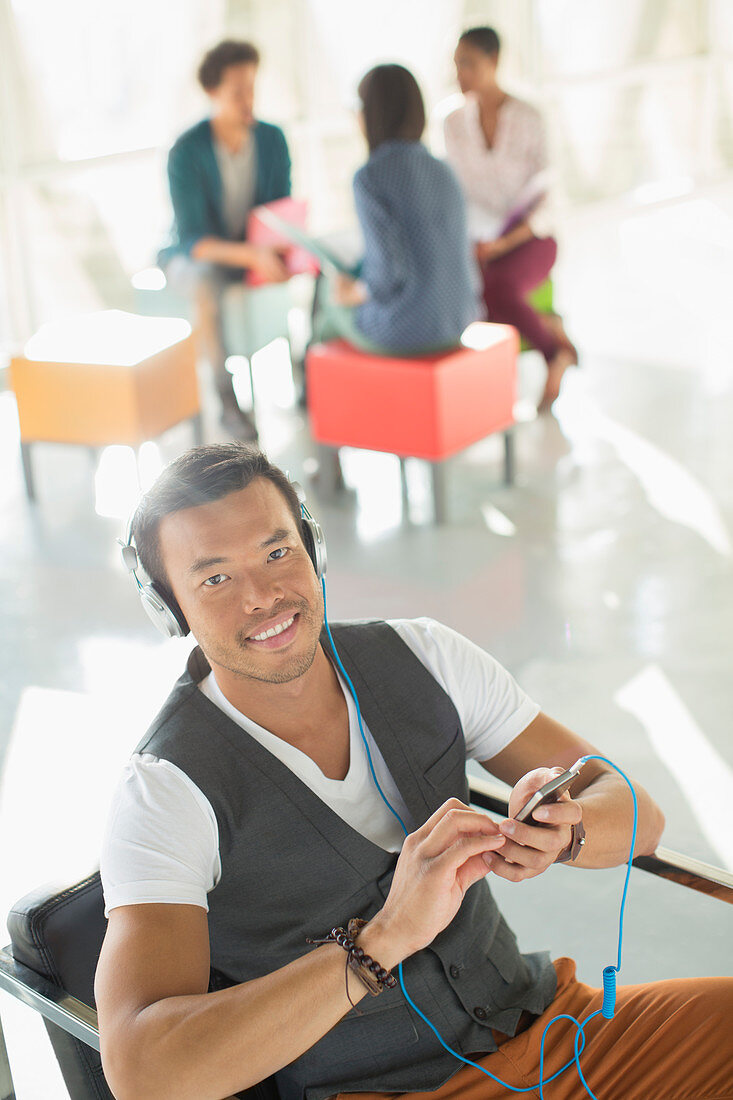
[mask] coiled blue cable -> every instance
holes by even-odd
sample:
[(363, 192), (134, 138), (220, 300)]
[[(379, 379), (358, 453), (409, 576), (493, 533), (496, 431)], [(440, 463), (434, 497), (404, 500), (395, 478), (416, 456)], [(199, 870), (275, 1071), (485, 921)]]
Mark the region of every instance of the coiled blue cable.
[[(597, 1100), (586, 1081), (581, 1068), (580, 1057), (586, 1045), (585, 1029), (592, 1020), (601, 1015), (606, 1019), (613, 1019), (616, 996), (616, 978), (621, 966), (624, 915), (637, 832), (638, 818), (638, 806), (636, 794), (630, 780), (620, 768), (604, 756), (591, 754), (581, 757), (582, 762), (597, 760), (606, 763), (624, 779), (630, 789), (633, 800), (633, 827), (626, 873), (620, 906), (618, 940), (617, 964), (603, 969), (603, 999), (602, 1008), (594, 1013), (582, 1024), (573, 1017), (565, 1014), (559, 1015), (548, 1022), (542, 1033), (540, 1050), (539, 1085), (522, 1088), (511, 1086), (481, 1066), (453, 1050), (445, 1041), (435, 1026), (414, 1003), (404, 984), (402, 962), (398, 964), (399, 982), (406, 1001), (432, 1031), (444, 1049), (462, 1063), (472, 1066), (510, 1091), (517, 1093), (532, 1092), (539, 1088), (540, 1100), (544, 1100), (544, 1086), (557, 1078), (575, 1063), (581, 1083), (592, 1100)], [(576, 1028), (573, 1057), (549, 1078), (544, 1079), (544, 1057), (546, 1037), (551, 1025), (563, 1019), (570, 1021)], [(364, 732), (362, 717), (357, 694), (337, 651), (331, 632), (327, 614), (325, 578), (321, 578), (324, 604), (324, 624), (337, 666), (347, 685), (355, 704), (360, 733), (366, 750), (369, 767), (377, 789), (382, 799), (399, 823), (406, 837), (408, 831), (401, 817), (389, 802), (378, 781), (374, 768), (368, 742)]]
[(603, 969), (603, 1000), (601, 1012), (605, 1019), (612, 1019), (615, 1011), (616, 995), (616, 970), (613, 966), (609, 966)]

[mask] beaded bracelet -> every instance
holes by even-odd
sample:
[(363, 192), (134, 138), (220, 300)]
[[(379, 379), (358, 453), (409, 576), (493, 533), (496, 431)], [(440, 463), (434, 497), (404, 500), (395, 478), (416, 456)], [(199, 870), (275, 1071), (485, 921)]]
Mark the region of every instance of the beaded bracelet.
[(355, 939), (367, 922), (359, 918), (351, 918), (348, 923), (348, 931), (341, 927), (333, 928), (328, 936), (322, 939), (305, 939), (308, 944), (320, 945), (334, 941), (347, 952), (345, 973), (347, 998), (357, 1013), (361, 1014), (351, 998), (348, 986), (348, 974), (349, 968), (355, 973), (372, 996), (378, 996), (386, 986), (392, 988), (396, 986), (396, 980), (392, 974), (378, 963), (355, 943)]
[(367, 924), (365, 920), (358, 918), (350, 918), (347, 927), (347, 933), (354, 943), (353, 952), (349, 952), (349, 965), (373, 994), (378, 995), (384, 987), (393, 988), (397, 985), (397, 981), (390, 971), (384, 968), (365, 952), (355, 942), (360, 932)]

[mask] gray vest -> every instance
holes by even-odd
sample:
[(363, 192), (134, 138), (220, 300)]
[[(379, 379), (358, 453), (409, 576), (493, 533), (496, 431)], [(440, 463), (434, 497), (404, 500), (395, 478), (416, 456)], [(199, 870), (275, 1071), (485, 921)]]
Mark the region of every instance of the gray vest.
[[(187, 669), (136, 751), (152, 753), (179, 766), (208, 797), (218, 821), (222, 877), (208, 898), (212, 965), (232, 982), (245, 982), (284, 966), (307, 952), (306, 937), (319, 937), (354, 916), (370, 919), (385, 903), (397, 857), (360, 835), (308, 788), (294, 773), (212, 704), (196, 687), (210, 669), (198, 648), (191, 655)], [(468, 802), (464, 737), (456, 709), (446, 693), (392, 628), (378, 622), (335, 626), (332, 631), (341, 658), (357, 692), (365, 720), (417, 827), (451, 796)], [(491, 1028), (513, 1035), (522, 1010), (540, 1015), (555, 995), (555, 972), (546, 953), (521, 955), (484, 879), (470, 888), (454, 921), (425, 949), (403, 962), (406, 990), (451, 1046), (463, 1054), (496, 1050)], [(399, 985), (375, 998), (367, 996), (352, 1010), (314, 1046), (276, 1075), (282, 1100), (319, 1100), (339, 1092), (435, 1090), (461, 1067), (406, 1002)]]

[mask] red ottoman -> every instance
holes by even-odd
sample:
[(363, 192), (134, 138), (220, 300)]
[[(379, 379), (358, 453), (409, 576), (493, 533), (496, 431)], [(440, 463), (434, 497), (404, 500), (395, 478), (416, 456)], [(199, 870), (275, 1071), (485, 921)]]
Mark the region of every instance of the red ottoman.
[(420, 358), (382, 357), (360, 351), (341, 340), (311, 346), (306, 357), (308, 405), (313, 440), (332, 447), (347, 446), (394, 453), (402, 459), (413, 456), (433, 463), (436, 520), (443, 519), (444, 505), (440, 462), (495, 432), (505, 433), (505, 479), (510, 484), (513, 477), (512, 429), (519, 341), (516, 330), (509, 325), (487, 324), (481, 327), (481, 349), (464, 347)]

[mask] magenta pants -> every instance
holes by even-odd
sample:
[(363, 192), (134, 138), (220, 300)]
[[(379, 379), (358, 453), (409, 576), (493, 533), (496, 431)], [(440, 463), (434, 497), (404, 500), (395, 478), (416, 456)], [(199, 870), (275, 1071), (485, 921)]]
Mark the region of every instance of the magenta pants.
[(546, 321), (527, 301), (528, 293), (545, 280), (553, 267), (557, 253), (557, 243), (553, 237), (533, 238), (501, 257), (482, 266), (484, 297), (490, 321), (510, 324), (516, 327), (527, 342), (540, 351), (549, 363), (558, 350), (558, 342)]

